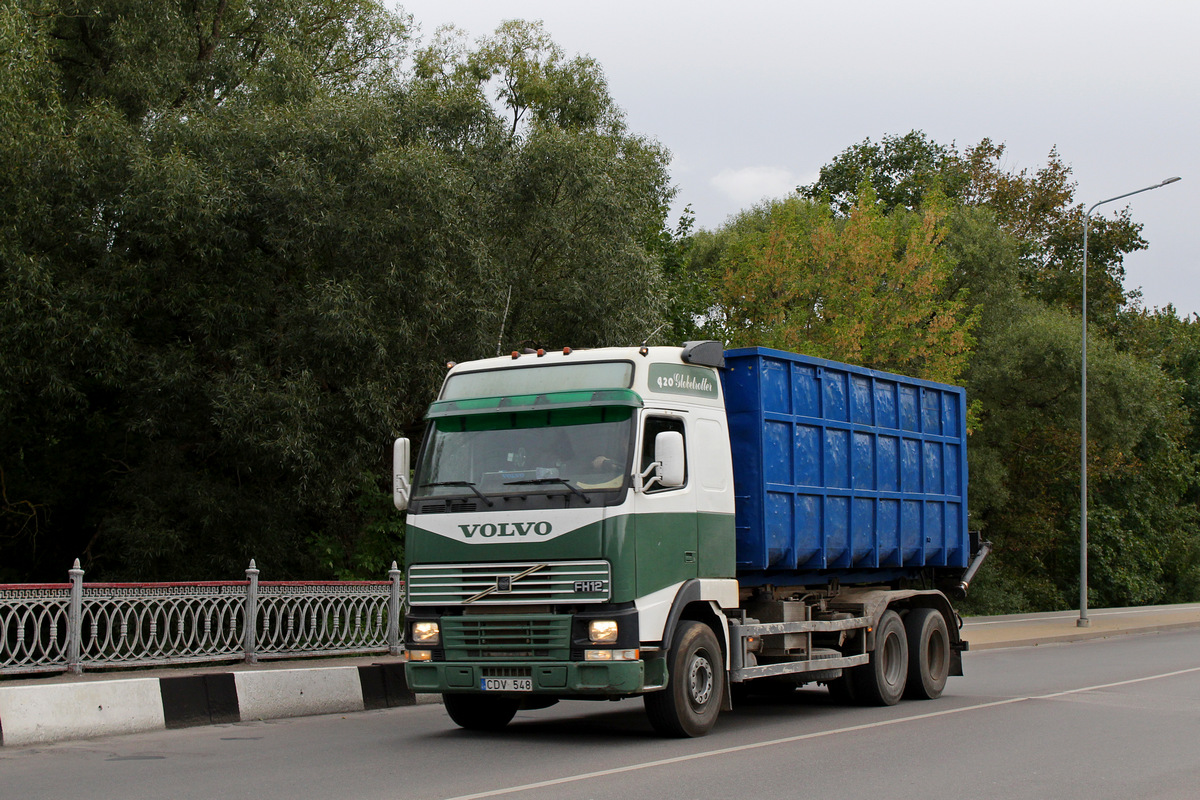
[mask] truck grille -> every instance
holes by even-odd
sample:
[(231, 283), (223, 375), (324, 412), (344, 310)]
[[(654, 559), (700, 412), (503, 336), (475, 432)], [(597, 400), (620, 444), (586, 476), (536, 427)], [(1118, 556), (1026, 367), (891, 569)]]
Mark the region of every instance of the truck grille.
[(601, 603), (610, 600), (610, 567), (607, 561), (573, 561), (567, 562), (478, 564), (417, 565), (410, 567), (407, 584), (407, 596), (410, 606), (487, 605), (522, 605), (564, 603)]
[(495, 615), (478, 617), (442, 617), (441, 626), (447, 661), (481, 659), (542, 659), (565, 660), (569, 655), (571, 620), (570, 616), (552, 616), (518, 617)]

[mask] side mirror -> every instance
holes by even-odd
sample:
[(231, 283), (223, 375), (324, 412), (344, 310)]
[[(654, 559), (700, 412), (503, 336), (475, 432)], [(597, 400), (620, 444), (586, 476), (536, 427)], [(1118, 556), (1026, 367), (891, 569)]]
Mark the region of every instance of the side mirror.
[(683, 486), (685, 479), (685, 456), (683, 435), (677, 431), (665, 431), (657, 434), (655, 441), (655, 460), (660, 463), (658, 483), (662, 486), (672, 488)]
[(394, 443), (393, 452), (393, 501), (397, 509), (403, 511), (408, 507), (411, 488), (409, 479), (410, 465), (410, 444), (408, 438), (397, 438)]

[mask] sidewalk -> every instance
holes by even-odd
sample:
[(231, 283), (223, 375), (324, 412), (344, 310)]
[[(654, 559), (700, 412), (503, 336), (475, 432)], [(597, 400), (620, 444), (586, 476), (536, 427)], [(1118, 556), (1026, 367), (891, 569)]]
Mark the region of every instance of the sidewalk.
[[(149, 730), (332, 713), (344, 713), (440, 701), (437, 695), (414, 696), (405, 683), (402, 657), (372, 656), (180, 667), (116, 672), (90, 672), (80, 676), (66, 674), (0, 681), (0, 746), (27, 745)], [(972, 650), (1041, 645), (1188, 628), (1200, 628), (1200, 603), (1127, 609), (1096, 609), (1089, 612), (1090, 627), (1077, 627), (1078, 611), (967, 618), (962, 631)]]
[(1073, 642), (1122, 635), (1158, 632), (1182, 628), (1200, 628), (1200, 603), (1120, 609), (1089, 609), (1089, 627), (1077, 626), (1079, 610), (1036, 614), (965, 618), (961, 636), (970, 643), (971, 651), (1004, 647), (1014, 647)]

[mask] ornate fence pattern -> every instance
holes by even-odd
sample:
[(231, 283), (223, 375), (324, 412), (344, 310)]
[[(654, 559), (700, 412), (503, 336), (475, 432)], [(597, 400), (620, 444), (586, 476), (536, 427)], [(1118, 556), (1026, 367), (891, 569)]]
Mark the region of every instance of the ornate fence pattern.
[(267, 658), (384, 652), (398, 654), (402, 587), (401, 572), (393, 562), (388, 581), (354, 582), (258, 582), (259, 571), (252, 560), (245, 581), (222, 582), (130, 584), (101, 583), (85, 585), (77, 560), (69, 584), (33, 584), (0, 586), (0, 675), (58, 671), (82, 672), (86, 668), (162, 665), (243, 659), (251, 663)]
[(62, 671), (68, 662), (68, 652), (70, 624), (71, 584), (47, 585), (11, 585), (0, 591), (0, 631), (3, 637), (0, 641), (0, 673), (13, 672)]

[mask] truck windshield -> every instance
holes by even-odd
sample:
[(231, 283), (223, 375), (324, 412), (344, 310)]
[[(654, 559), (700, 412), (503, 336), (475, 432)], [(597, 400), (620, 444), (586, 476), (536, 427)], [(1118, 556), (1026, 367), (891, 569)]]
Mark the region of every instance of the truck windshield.
[(633, 409), (625, 405), (441, 417), (432, 421), (416, 475), (415, 498), (428, 498), (473, 495), (488, 497), (567, 493), (581, 495), (622, 490), (628, 480), (633, 428)]

